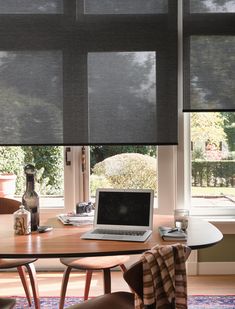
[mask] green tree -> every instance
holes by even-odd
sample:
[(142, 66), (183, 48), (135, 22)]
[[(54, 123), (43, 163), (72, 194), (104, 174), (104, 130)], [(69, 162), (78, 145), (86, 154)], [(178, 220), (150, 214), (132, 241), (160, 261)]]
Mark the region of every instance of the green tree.
[(235, 151), (235, 113), (233, 112), (225, 112), (223, 113), (225, 120), (225, 127), (224, 129), (227, 136), (228, 146), (229, 144), (229, 150), (231, 151)]
[(23, 192), (24, 188), (24, 169), (23, 171), (24, 165), (24, 152), (21, 147), (17, 146), (0, 146), (0, 173), (12, 173), (16, 175), (17, 176), (16, 181), (16, 194), (20, 194)]
[(51, 195), (56, 194), (63, 195), (63, 178), (64, 180), (63, 171), (63, 147), (59, 146), (25, 146), (23, 148), (25, 152), (25, 164), (31, 163), (35, 165), (37, 172), (36, 178), (39, 183), (40, 194), (46, 194)]
[(221, 113), (212, 112), (210, 113), (192, 113), (191, 116), (191, 139), (193, 143), (198, 144), (208, 142), (215, 145), (219, 146), (220, 142), (226, 142), (226, 135), (224, 129), (224, 122), (225, 120)]

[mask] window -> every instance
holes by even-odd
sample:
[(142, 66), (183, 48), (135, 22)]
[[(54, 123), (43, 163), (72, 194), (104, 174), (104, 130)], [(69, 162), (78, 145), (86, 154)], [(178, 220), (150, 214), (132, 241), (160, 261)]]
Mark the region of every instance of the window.
[[(35, 1), (31, 3), (25, 0), (19, 1), (0, 2), (2, 9), (0, 13), (0, 62), (3, 80), (0, 86), (6, 97), (12, 91), (17, 98), (12, 105), (12, 96), (4, 101), (4, 108), (1, 114), (2, 120), (12, 114), (11, 121), (17, 125), (17, 135), (0, 120), (0, 130), (5, 133), (0, 143), (11, 145), (79, 145), (102, 144), (177, 144), (177, 136), (177, 3), (173, 1), (153, 1), (139, 2), (99, 1), (99, 8), (96, 1)], [(126, 58), (126, 72), (129, 68), (129, 94), (128, 101), (117, 104), (117, 99), (95, 103), (99, 95), (92, 75), (97, 75), (97, 67), (102, 57), (110, 64), (111, 58), (120, 64)], [(114, 79), (118, 76), (109, 74), (110, 82), (107, 87), (112, 84), (109, 95), (115, 86), (120, 86), (121, 80)], [(21, 113), (31, 118), (31, 122), (22, 122)], [(100, 13), (87, 13), (96, 7)], [(155, 75), (152, 86), (149, 79), (151, 74)], [(149, 118), (143, 131), (144, 117)], [(110, 122), (107, 121), (106, 113), (110, 113)], [(120, 14), (109, 14), (113, 11), (119, 10)], [(102, 69), (111, 70), (111, 66), (107, 65)], [(140, 97), (135, 105), (134, 98)], [(106, 130), (101, 126), (106, 122)], [(131, 122), (128, 113), (133, 115)], [(150, 67), (153, 72), (148, 72)]]
[(234, 71), (235, 35), (234, 30), (231, 26), (234, 22), (235, 2), (230, 0), (224, 1), (188, 1), (184, 2), (184, 111), (190, 112), (191, 128), (191, 134), (189, 138), (191, 142), (191, 191), (193, 211), (197, 213), (222, 214), (234, 214), (235, 209), (234, 198), (235, 194), (234, 181), (234, 113), (234, 84), (235, 76)]
[(198, 209), (201, 207), (205, 209), (212, 207), (216, 210), (216, 208), (224, 207), (229, 210), (235, 207), (235, 181), (234, 138), (235, 131), (234, 120), (234, 113), (229, 112), (219, 113), (212, 112), (210, 113), (191, 113), (191, 136), (192, 176), (192, 206)]
[[(227, 188), (233, 190), (233, 176), (226, 174), (228, 165), (230, 174), (233, 169), (233, 151), (234, 71), (235, 42), (234, 37), (234, 19), (235, 5), (234, 1), (205, 0), (159, 1), (146, 0), (106, 1), (75, 0), (67, 1), (0, 1), (0, 97), (1, 109), (0, 121), (1, 131), (0, 142), (4, 147), (19, 144), (25, 146), (68, 146), (67, 158), (71, 161), (71, 165), (65, 165), (65, 187), (68, 209), (77, 202), (88, 198), (89, 187), (88, 176), (82, 169), (84, 146), (101, 147), (114, 146), (122, 141), (120, 136), (126, 135), (122, 147), (158, 145), (157, 187), (159, 208), (164, 213), (171, 213), (174, 207), (188, 206), (191, 194), (186, 191), (192, 189), (193, 196), (199, 196), (199, 173), (196, 169), (201, 153), (214, 173), (206, 174), (201, 183), (202, 187), (208, 184), (220, 189), (225, 196)], [(200, 121), (205, 115), (204, 126), (211, 118), (210, 134), (216, 132), (216, 141), (204, 131), (203, 141), (196, 137)], [(186, 123), (184, 131), (183, 117), (187, 120), (188, 115), (182, 116), (181, 109), (182, 96), (184, 96), (184, 112), (191, 112), (191, 137)], [(183, 34), (183, 49), (180, 53), (178, 62), (177, 44), (181, 44), (181, 35)], [(36, 139), (29, 134), (36, 128), (40, 132)], [(25, 118), (33, 120), (31, 127), (25, 127)], [(135, 106), (134, 113), (128, 114), (129, 106)], [(156, 132), (157, 142), (150, 131), (152, 128)], [(178, 39), (177, 36), (177, 4), (179, 9), (178, 13)], [(219, 158), (211, 168), (214, 157)], [(187, 148), (191, 141), (192, 152)], [(191, 187), (191, 162), (193, 170)], [(192, 154), (192, 160), (184, 160)], [(142, 111), (147, 105), (148, 113)], [(15, 138), (9, 141), (9, 134)], [(89, 158), (87, 147), (84, 151)], [(184, 29), (181, 29), (182, 17)], [(179, 102), (177, 107), (177, 89)], [(181, 120), (177, 128), (178, 117)], [(140, 132), (144, 135), (139, 140)], [(54, 143), (49, 143), (52, 136)], [(228, 195), (233, 198), (233, 191)], [(22, 139), (21, 132), (26, 133)], [(112, 103), (112, 110), (108, 109)], [(182, 73), (184, 78), (182, 86)]]
[[(128, 137), (123, 143), (127, 145), (139, 143), (149, 145), (156, 143), (163, 144), (177, 144), (177, 3), (173, 1), (104, 1), (63, 1), (59, 0), (43, 1), (25, 1), (0, 1), (0, 67), (1, 81), (0, 85), (1, 97), (1, 144), (5, 146), (21, 145), (33, 147), (44, 146), (64, 145), (71, 148), (67, 153), (72, 165), (65, 165), (65, 192), (71, 192), (66, 196), (68, 208), (74, 206), (75, 202), (88, 197), (80, 193), (85, 191), (82, 182), (83, 173), (75, 162), (82, 162), (82, 145), (118, 143), (122, 141), (119, 135), (121, 131)], [(99, 117), (102, 113), (106, 115), (105, 120), (109, 126), (106, 130)], [(128, 114), (127, 105), (135, 107), (134, 117)], [(113, 101), (113, 110), (110, 116), (106, 105)], [(111, 65), (122, 74), (110, 74)], [(112, 132), (112, 138), (107, 140), (106, 131)], [(125, 118), (125, 126), (121, 126), (118, 120)], [(154, 131), (157, 136), (157, 143), (150, 131)], [(111, 93), (117, 94), (107, 100), (107, 95)], [(144, 112), (143, 106), (148, 106), (148, 113)], [(35, 138), (33, 134), (34, 129), (38, 133)], [(121, 111), (123, 117), (116, 118)], [(146, 135), (138, 140), (141, 133)], [(26, 123), (30, 123), (31, 127), (25, 127)], [(170, 124), (164, 131), (165, 124)], [(9, 139), (10, 134), (14, 139)], [(106, 96), (104, 101), (104, 89)]]

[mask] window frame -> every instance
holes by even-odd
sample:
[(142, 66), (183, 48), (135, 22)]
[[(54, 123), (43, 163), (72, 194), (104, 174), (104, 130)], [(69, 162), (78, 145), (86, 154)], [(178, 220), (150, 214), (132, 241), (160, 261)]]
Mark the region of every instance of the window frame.
[[(87, 56), (89, 52), (153, 51), (158, 53), (157, 86), (157, 101), (161, 105), (156, 107), (158, 117), (156, 133), (159, 143), (166, 144), (165, 134), (171, 144), (176, 144), (177, 123), (174, 119), (177, 108), (176, 94), (177, 90), (177, 40), (176, 17), (177, 0), (168, 0), (168, 14), (148, 14), (108, 15), (80, 14), (83, 0), (64, 0), (64, 14), (0, 14), (0, 50), (13, 51), (22, 50), (20, 51), (56, 50), (63, 51), (63, 101), (64, 139), (67, 145), (77, 145), (79, 139), (79, 145), (86, 145), (90, 144), (87, 121), (88, 117), (87, 68)], [(173, 124), (171, 130), (162, 130), (166, 122)], [(73, 126), (73, 131), (81, 134), (72, 139), (71, 125)], [(174, 106), (175, 113), (163, 113), (165, 109), (169, 110)], [(66, 144), (62, 141), (61, 145)]]
[[(190, 37), (194, 35), (235, 35), (235, 28), (233, 27), (235, 18), (235, 13), (216, 13), (212, 12), (204, 13), (190, 13), (189, 10), (190, 0), (182, 0), (183, 10), (182, 12), (183, 16), (183, 49), (184, 58), (182, 59), (183, 71), (183, 95), (182, 100), (189, 103), (190, 97)], [(191, 142), (190, 135), (190, 113), (184, 113), (181, 125), (185, 127), (183, 135), (186, 138), (185, 145), (187, 149), (183, 156), (185, 161), (184, 166), (187, 172), (188, 182), (186, 182), (185, 193), (185, 199), (190, 206), (190, 213), (193, 215), (210, 217), (211, 219), (224, 220), (223, 217), (226, 217), (226, 220), (233, 220), (235, 213), (235, 206), (227, 207), (223, 206), (209, 207), (201, 206), (193, 207), (191, 204), (191, 151), (190, 146)], [(194, 112), (199, 110), (190, 108), (190, 104), (186, 103), (186, 106), (182, 107), (184, 112)], [(220, 110), (204, 110), (205, 112), (216, 111), (222, 111)]]
[[(67, 102), (79, 98), (87, 100), (87, 81), (84, 77), (87, 73), (86, 61), (88, 52), (121, 50), (122, 51), (137, 51), (156, 50), (156, 38), (153, 30), (149, 36), (144, 46), (137, 42), (130, 48), (127, 37), (116, 44), (103, 48), (101, 43), (107, 35), (111, 36), (113, 31), (120, 34), (119, 24), (123, 22), (122, 31), (128, 30), (132, 36), (137, 25), (145, 24), (139, 35), (144, 35), (153, 24), (157, 29), (159, 25), (155, 19), (155, 15), (121, 16), (106, 15), (92, 16), (86, 15), (81, 17), (76, 10), (76, 0), (70, 0), (70, 2), (64, 1), (64, 14), (51, 16), (41, 15), (0, 15), (0, 35), (4, 38), (0, 42), (0, 48), (19, 50), (31, 49), (35, 50), (42, 49), (63, 49), (65, 67), (64, 74), (64, 97)], [(185, 98), (183, 91), (183, 73), (186, 74), (183, 67), (183, 63), (187, 62), (187, 58), (183, 58), (183, 52), (182, 8), (187, 0), (178, 0), (178, 98), (179, 142), (178, 146), (162, 146), (158, 148), (158, 181), (159, 185), (158, 196), (158, 208), (156, 212), (160, 214), (173, 214), (174, 208), (190, 208), (191, 213), (197, 215), (235, 215), (235, 210), (229, 211), (223, 208), (216, 212), (212, 209), (203, 210), (200, 214), (190, 207), (191, 190), (190, 136), (189, 115), (182, 113), (182, 103)], [(81, 172), (81, 146), (71, 146), (71, 166), (65, 166), (65, 211), (72, 211), (77, 201), (88, 197), (89, 177), (85, 174), (85, 182), (81, 183), (84, 176)], [(210, 13), (207, 32), (211, 34), (215, 33), (215, 26), (221, 19), (221, 33), (228, 31), (231, 18), (230, 14), (216, 13)], [(194, 33), (201, 33), (204, 29), (201, 22), (205, 15), (195, 13), (192, 21), (186, 20), (184, 34), (186, 38), (183, 43), (187, 45), (187, 37), (189, 29)], [(96, 30), (90, 37), (85, 48), (80, 48), (78, 41), (74, 42), (72, 38), (76, 35), (85, 38), (95, 26)], [(112, 27), (105, 31), (102, 37), (97, 36), (98, 31), (106, 27), (111, 18), (113, 22)], [(8, 29), (7, 33), (13, 38), (9, 40), (1, 34), (6, 31), (1, 29)], [(75, 77), (71, 84), (71, 68)], [(80, 17), (80, 27), (77, 31), (77, 21)], [(60, 44), (61, 35), (65, 39), (64, 44)], [(222, 22), (227, 19), (227, 26), (222, 26)], [(50, 212), (55, 209), (43, 209), (42, 211)], [(22, 31), (26, 31), (23, 37), (18, 35)], [(86, 146), (86, 155), (88, 159), (89, 153)], [(86, 114), (85, 106), (81, 114)], [(67, 30), (73, 24), (71, 32)], [(82, 1), (77, 1), (80, 6)], [(76, 93), (75, 98), (71, 93)], [(83, 117), (78, 120), (83, 122)], [(79, 83), (82, 87), (76, 87)]]
[[(167, 65), (167, 74), (161, 67), (156, 80), (160, 84), (157, 94), (164, 102), (166, 106), (177, 99), (171, 93), (177, 94), (177, 40), (173, 39), (169, 34), (174, 27), (177, 20), (177, 15), (169, 22), (169, 16), (165, 14), (146, 14), (108, 15), (80, 14), (83, 0), (64, 0), (64, 14), (0, 14), (0, 50), (36, 50), (61, 50), (63, 54), (63, 90), (64, 104), (68, 105), (78, 101), (82, 103), (73, 114), (74, 118), (69, 120), (79, 125), (87, 117), (86, 102), (88, 97), (87, 88), (87, 52), (122, 51), (158, 51), (164, 65)], [(75, 202), (84, 198), (83, 194), (84, 190), (81, 180), (83, 176), (80, 169), (81, 163), (81, 146), (76, 146), (69, 142), (69, 133), (67, 137), (68, 144), (71, 148), (71, 166), (65, 166), (65, 211), (69, 211), (74, 209)], [(176, 162), (172, 159), (175, 152), (175, 147), (163, 146), (159, 153), (160, 158), (165, 161), (164, 168), (160, 166), (159, 177), (163, 178), (160, 188), (160, 195), (159, 212), (166, 213), (171, 212), (174, 204), (175, 186), (174, 182), (175, 176), (174, 167)], [(168, 0), (169, 14), (177, 9), (177, 0)], [(167, 194), (166, 189), (169, 184), (173, 193)], [(53, 209), (42, 209), (43, 212), (51, 212)], [(169, 73), (172, 69), (176, 70), (174, 76)], [(85, 44), (79, 45), (80, 40), (84, 40)], [(71, 116), (65, 113), (64, 120)], [(88, 186), (88, 176), (84, 186)], [(79, 110), (79, 119), (75, 116)], [(65, 131), (69, 132), (69, 121), (68, 126)], [(163, 124), (166, 119), (160, 119)], [(168, 164), (168, 158), (172, 163)]]
[(190, 0), (183, 0), (183, 48), (184, 60), (183, 58), (184, 66), (183, 70), (184, 80), (184, 95), (183, 102), (184, 100), (183, 112), (192, 112), (203, 111), (207, 112), (214, 111), (231, 111), (224, 109), (205, 109), (191, 108), (190, 103), (190, 37), (196, 35), (200, 35), (211, 36), (215, 35), (226, 36), (235, 36), (235, 29), (234, 25), (235, 21), (235, 13), (215, 13), (211, 12), (205, 13), (190, 13)]

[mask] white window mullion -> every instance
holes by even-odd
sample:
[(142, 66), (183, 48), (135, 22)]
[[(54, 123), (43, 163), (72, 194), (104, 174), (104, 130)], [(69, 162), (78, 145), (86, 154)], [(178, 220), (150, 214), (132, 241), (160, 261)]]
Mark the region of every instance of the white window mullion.
[(81, 166), (82, 160), (82, 147), (80, 146), (74, 146), (69, 148), (71, 148), (70, 160), (71, 158), (71, 165), (66, 165), (66, 161), (65, 163), (64, 170), (64, 199), (65, 211), (67, 212), (74, 211), (75, 209), (76, 203), (83, 201), (84, 197), (83, 192), (84, 188), (83, 181), (83, 175)]
[(158, 149), (158, 206), (157, 213), (162, 214), (173, 214), (173, 210), (175, 209), (176, 205), (176, 146), (159, 146)]
[(183, 112), (183, 48), (183, 8), (183, 4), (182, 0), (179, 0), (178, 3), (178, 137), (179, 143), (177, 147), (177, 155), (176, 192), (176, 208), (190, 208), (191, 184), (191, 171), (190, 148), (190, 132), (189, 115), (184, 113)]

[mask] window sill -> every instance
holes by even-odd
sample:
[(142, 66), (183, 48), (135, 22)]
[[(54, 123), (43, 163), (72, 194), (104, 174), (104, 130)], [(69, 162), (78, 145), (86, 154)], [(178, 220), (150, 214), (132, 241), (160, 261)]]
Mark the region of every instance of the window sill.
[(223, 234), (235, 234), (235, 215), (204, 215), (200, 214), (202, 215), (193, 215), (193, 216), (207, 221), (211, 223), (217, 227)]

